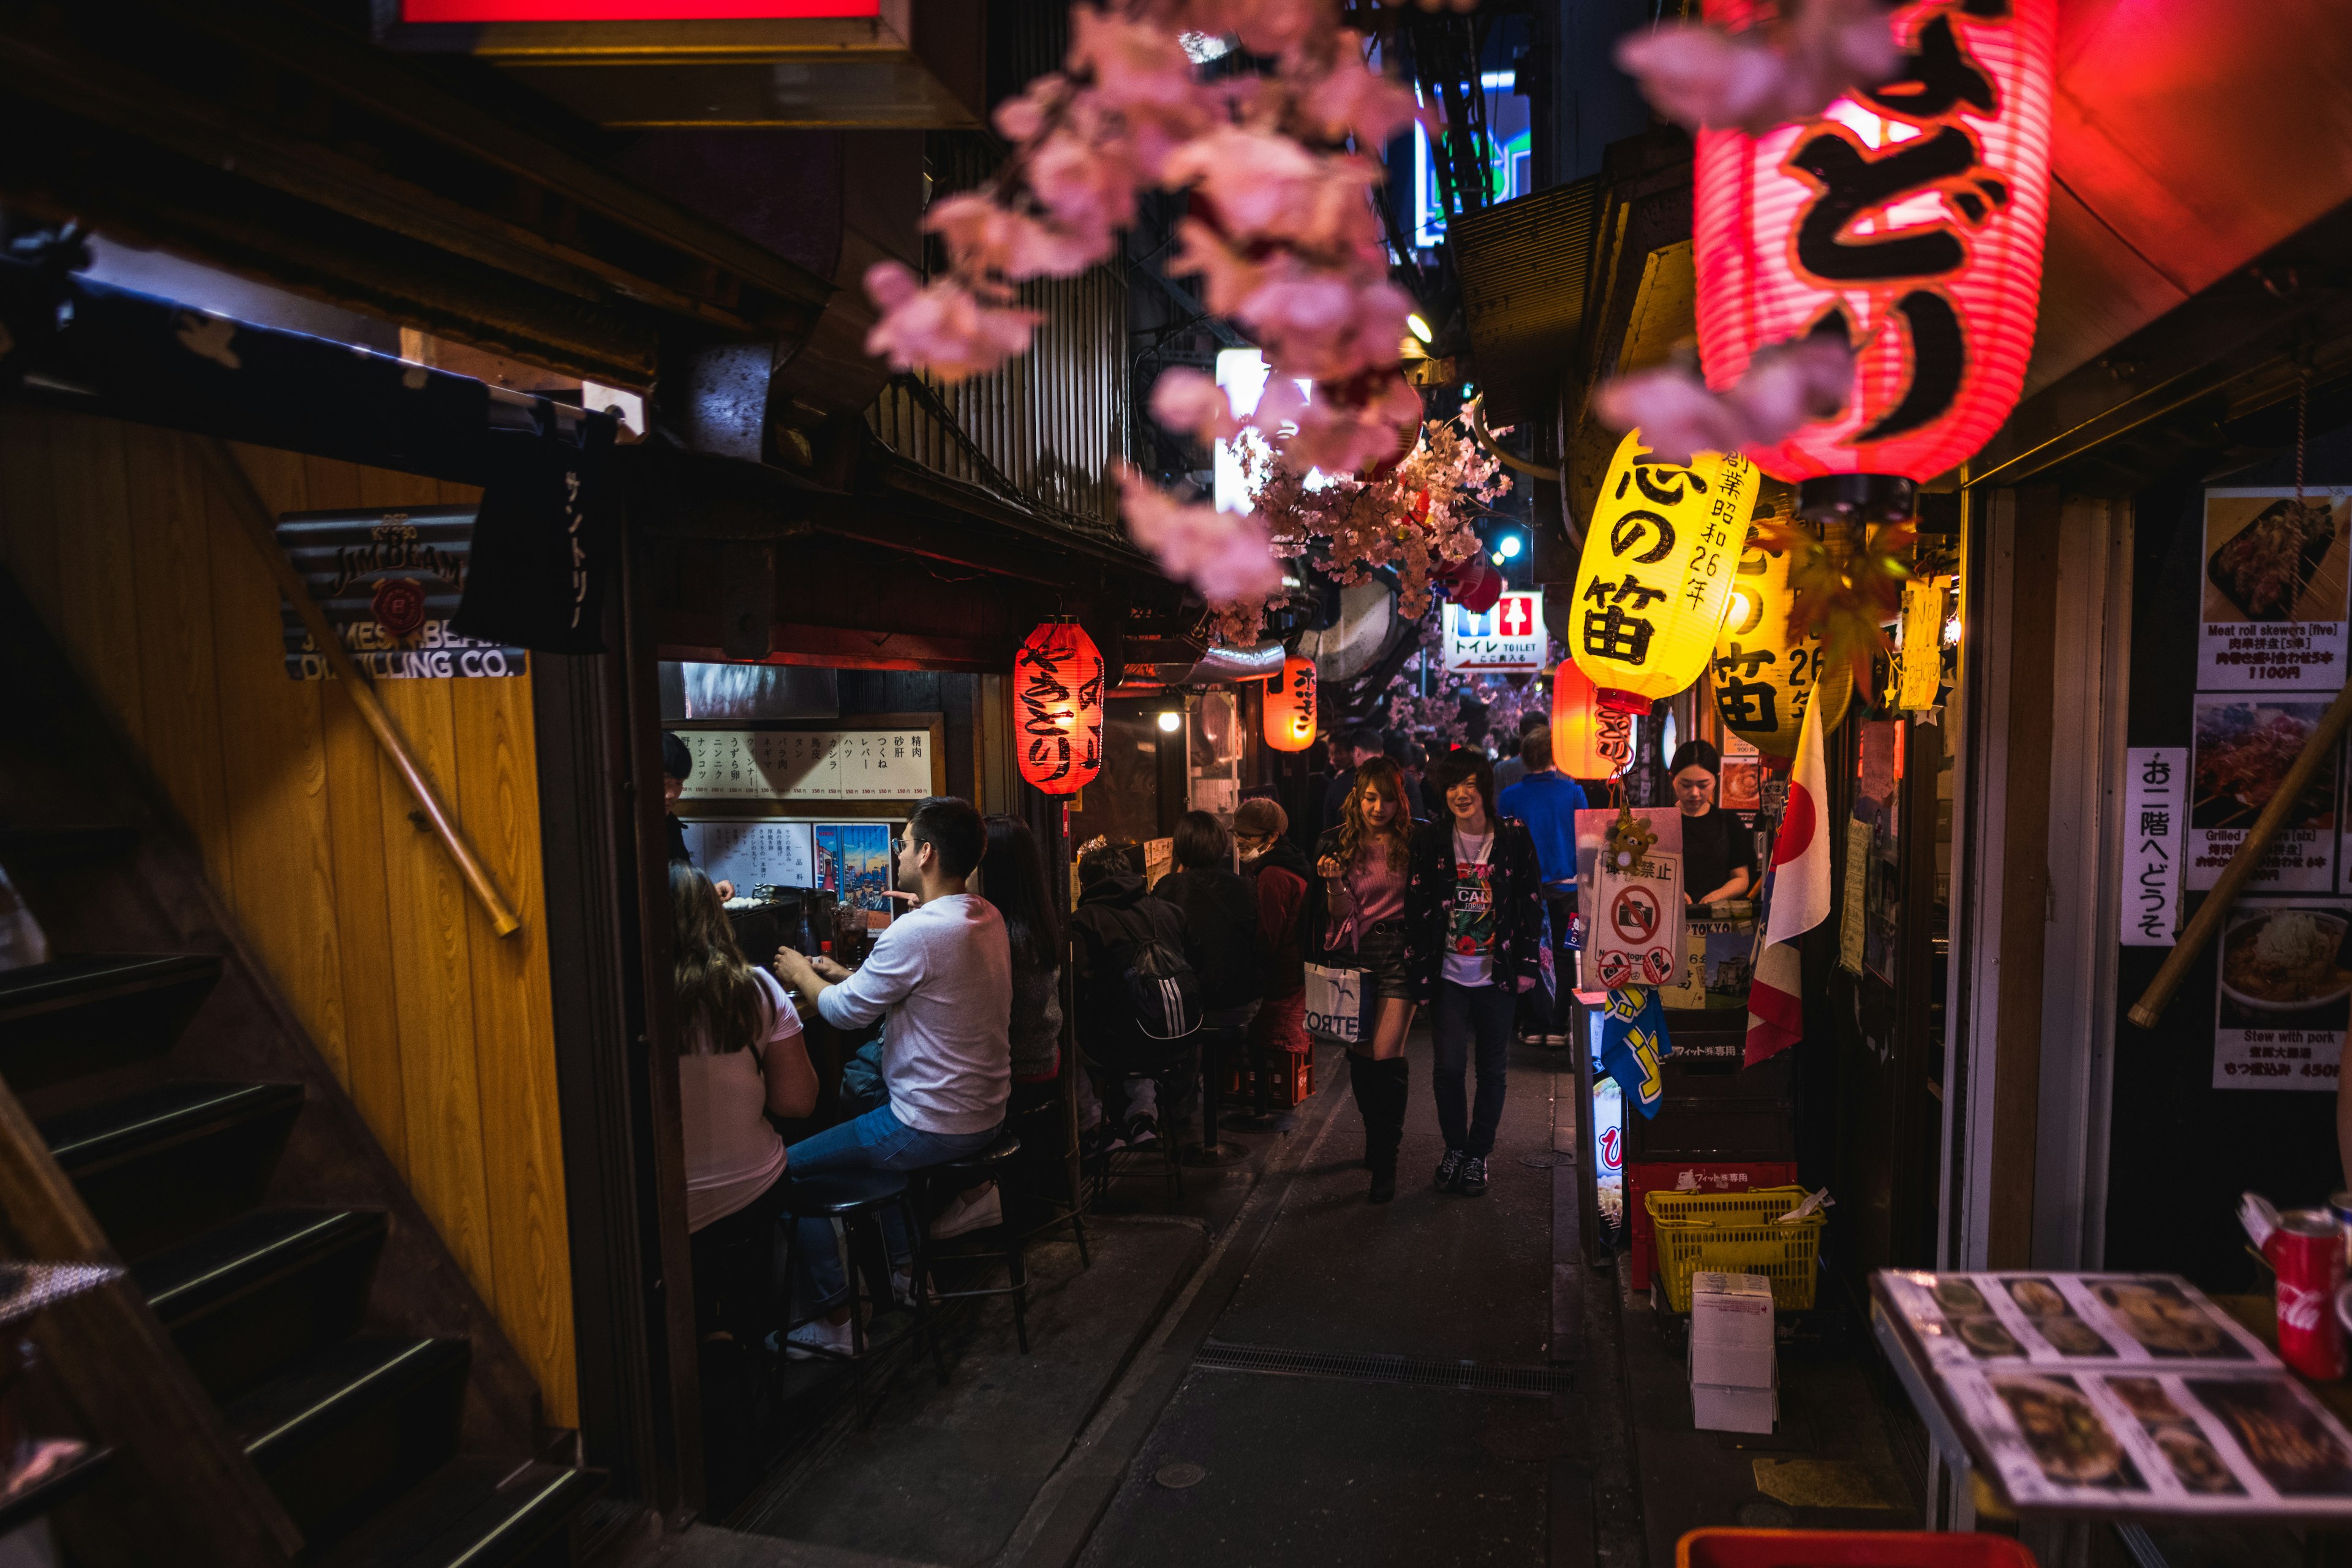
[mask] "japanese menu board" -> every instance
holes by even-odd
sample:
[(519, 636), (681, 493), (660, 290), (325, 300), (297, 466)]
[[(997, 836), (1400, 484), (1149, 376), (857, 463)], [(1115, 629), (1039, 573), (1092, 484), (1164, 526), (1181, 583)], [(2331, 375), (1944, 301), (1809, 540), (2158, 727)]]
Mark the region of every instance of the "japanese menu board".
[[(2222, 488), (2203, 490), (2200, 620), (2179, 888), (2189, 892), (2210, 890), (2283, 781), (2346, 679), (2348, 556), (2352, 556), (2352, 489)], [(2352, 867), (2344, 850), (2345, 768), (2340, 746), (2297, 796), (2215, 943), (2217, 973), (2213, 1088), (2333, 1089), (2352, 999), (2352, 971), (2344, 963), (2352, 921)], [(2127, 866), (2158, 858), (2134, 827), (2164, 816), (2155, 801), (2137, 804), (2127, 828)]]
[(1872, 1280), (1880, 1331), (1915, 1397), (1933, 1400), (1979, 1468), (2019, 1509), (2121, 1515), (2352, 1519), (2352, 1436), (2243, 1329), (2179, 1276), (2041, 1273), (1965, 1274), (1879, 1273)]
[(848, 800), (913, 801), (935, 794), (932, 731), (927, 727), (878, 730), (682, 729), (677, 731), (694, 761), (681, 797), (686, 800)]

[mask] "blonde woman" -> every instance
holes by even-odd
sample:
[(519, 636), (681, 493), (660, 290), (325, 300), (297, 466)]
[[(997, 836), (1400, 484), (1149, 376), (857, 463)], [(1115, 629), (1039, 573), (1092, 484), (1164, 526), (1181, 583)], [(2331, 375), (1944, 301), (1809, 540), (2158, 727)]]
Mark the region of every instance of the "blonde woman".
[(1396, 1163), (1409, 1095), (1409, 1066), (1402, 1050), (1414, 1014), (1413, 990), (1407, 970), (1404, 919), (1412, 824), (1403, 779), (1395, 763), (1376, 756), (1360, 764), (1335, 826), (1318, 841), (1317, 858), (1323, 914), (1318, 949), (1333, 961), (1361, 968), (1379, 1006), (1370, 1039), (1349, 1050), (1349, 1081), (1366, 1131), (1365, 1163), (1371, 1173), (1369, 1201), (1383, 1205), (1394, 1197)]

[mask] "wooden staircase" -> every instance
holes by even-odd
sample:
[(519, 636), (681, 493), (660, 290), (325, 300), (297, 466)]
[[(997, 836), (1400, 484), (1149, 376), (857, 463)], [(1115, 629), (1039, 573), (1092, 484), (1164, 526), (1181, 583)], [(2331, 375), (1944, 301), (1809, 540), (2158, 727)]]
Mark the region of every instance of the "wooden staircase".
[[(532, 1380), (311, 1043), (239, 942), (159, 790), (0, 573), (0, 862), (49, 934), (53, 962), (0, 974), (0, 1249), (117, 1257), (130, 1267), (125, 1302), (66, 1320), (47, 1348), (68, 1398), (125, 1461), (57, 1513), (58, 1530), (81, 1562), (296, 1562), (385, 1568), (535, 1568), (574, 1562), (574, 1523), (599, 1484), (572, 1460), (572, 1435), (543, 1431)], [(185, 1394), (179, 1421), (148, 1420), (137, 1387)]]

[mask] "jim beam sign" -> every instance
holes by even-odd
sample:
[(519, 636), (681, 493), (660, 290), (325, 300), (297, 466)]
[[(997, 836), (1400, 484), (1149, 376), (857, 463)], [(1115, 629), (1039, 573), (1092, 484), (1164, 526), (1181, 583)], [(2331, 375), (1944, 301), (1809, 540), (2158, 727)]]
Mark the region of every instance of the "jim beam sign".
[[(519, 677), (528, 672), (526, 649), (468, 638), (449, 629), (466, 583), (476, 513), (470, 506), (288, 514), (278, 521), (275, 535), (357, 665), (375, 679)], [(291, 679), (320, 679), (327, 675), (325, 661), (291, 604), (283, 604), (282, 614), (286, 668)]]

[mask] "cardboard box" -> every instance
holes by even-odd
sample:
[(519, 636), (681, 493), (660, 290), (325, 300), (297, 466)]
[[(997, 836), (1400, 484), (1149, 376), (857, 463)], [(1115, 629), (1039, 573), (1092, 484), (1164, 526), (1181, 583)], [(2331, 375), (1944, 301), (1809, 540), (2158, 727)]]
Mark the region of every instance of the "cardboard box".
[(1777, 1420), (1777, 1387), (1762, 1388), (1727, 1387), (1696, 1384), (1692, 1385), (1694, 1425), (1699, 1429), (1769, 1435)]
[(1691, 1342), (1735, 1347), (1759, 1346), (1769, 1350), (1775, 1343), (1775, 1317), (1769, 1280), (1761, 1275), (1701, 1272), (1693, 1276)]
[(1654, 1230), (1643, 1198), (1650, 1191), (1682, 1191), (1731, 1193), (1797, 1183), (1794, 1162), (1703, 1163), (1661, 1161), (1627, 1163), (1624, 1167), (1626, 1197), (1631, 1226), (1630, 1286), (1636, 1291), (1647, 1289), (1654, 1264)]
[(1692, 1384), (1754, 1389), (1774, 1387), (1777, 1381), (1777, 1358), (1774, 1345), (1703, 1341), (1695, 1336), (1689, 1341), (1685, 1372)]

